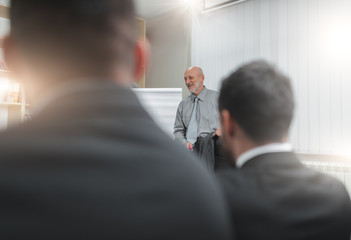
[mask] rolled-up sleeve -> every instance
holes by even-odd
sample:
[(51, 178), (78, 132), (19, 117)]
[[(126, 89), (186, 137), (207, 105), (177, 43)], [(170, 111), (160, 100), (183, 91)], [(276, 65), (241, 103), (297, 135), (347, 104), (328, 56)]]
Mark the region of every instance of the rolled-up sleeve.
[(174, 127), (174, 135), (176, 140), (183, 144), (185, 144), (187, 141), (185, 137), (186, 133), (186, 128), (182, 119), (183, 113), (183, 106), (182, 101), (178, 106)]

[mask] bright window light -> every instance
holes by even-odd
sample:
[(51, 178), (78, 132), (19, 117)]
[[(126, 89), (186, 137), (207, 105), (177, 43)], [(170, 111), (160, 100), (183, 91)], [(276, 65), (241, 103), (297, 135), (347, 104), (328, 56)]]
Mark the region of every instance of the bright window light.
[(348, 57), (351, 52), (350, 41), (351, 43), (351, 31), (350, 18), (340, 18), (336, 17), (326, 25), (324, 33), (324, 39), (323, 39), (326, 50), (330, 52), (331, 56), (342, 61), (346, 61), (345, 57)]
[(4, 78), (0, 78), (0, 102), (5, 102), (6, 100), (7, 95), (8, 91), (10, 88), (10, 83), (8, 79)]
[(184, 5), (188, 7), (192, 7), (193, 6), (199, 2), (199, 0), (179, 0), (182, 1)]
[(8, 90), (10, 85), (8, 79), (0, 78), (0, 91), (6, 91)]

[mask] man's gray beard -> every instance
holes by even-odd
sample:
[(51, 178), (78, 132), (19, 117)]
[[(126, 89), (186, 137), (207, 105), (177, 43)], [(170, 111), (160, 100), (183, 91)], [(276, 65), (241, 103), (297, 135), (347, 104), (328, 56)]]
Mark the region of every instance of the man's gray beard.
[(193, 91), (189, 91), (191, 90), (188, 91), (192, 94), (196, 94), (195, 93), (202, 88), (200, 87), (202, 86), (198, 87), (194, 85), (194, 87)]

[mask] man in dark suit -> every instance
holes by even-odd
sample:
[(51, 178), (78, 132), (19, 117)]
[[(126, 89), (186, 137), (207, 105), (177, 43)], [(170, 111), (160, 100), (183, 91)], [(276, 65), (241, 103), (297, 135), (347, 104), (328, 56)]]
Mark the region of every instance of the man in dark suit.
[(220, 172), (218, 175), (230, 206), (237, 239), (242, 240), (260, 239), (265, 240), (350, 240), (351, 216), (350, 199), (344, 186), (338, 180), (307, 168), (303, 166), (292, 151), (292, 147), (287, 141), (288, 130), (293, 116), (294, 104), (293, 95), (289, 79), (280, 73), (267, 63), (258, 61), (243, 66), (224, 80), (220, 94), (219, 101), (224, 147), (230, 154), (237, 168)]
[(143, 108), (133, 92), (126, 87), (141, 72), (145, 52), (144, 45), (135, 40), (136, 31), (133, 2), (129, 0), (62, 0), (58, 1), (38, 0), (11, 0), (11, 34), (4, 40), (5, 56), (13, 75), (24, 83), (33, 100), (34, 118), (26, 124), (2, 133), (0, 137), (0, 239), (7, 239), (168, 239), (230, 239), (229, 217), (225, 206), (225, 202), (215, 181), (199, 163), (181, 147), (177, 145), (157, 127)]

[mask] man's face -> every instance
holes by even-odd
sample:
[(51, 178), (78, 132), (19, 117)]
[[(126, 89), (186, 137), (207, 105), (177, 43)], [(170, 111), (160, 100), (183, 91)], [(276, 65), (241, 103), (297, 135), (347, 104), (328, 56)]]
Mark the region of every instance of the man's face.
[(200, 93), (203, 87), (204, 76), (196, 69), (190, 69), (185, 72), (184, 77), (185, 83), (191, 93), (197, 95)]

